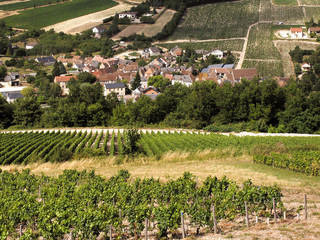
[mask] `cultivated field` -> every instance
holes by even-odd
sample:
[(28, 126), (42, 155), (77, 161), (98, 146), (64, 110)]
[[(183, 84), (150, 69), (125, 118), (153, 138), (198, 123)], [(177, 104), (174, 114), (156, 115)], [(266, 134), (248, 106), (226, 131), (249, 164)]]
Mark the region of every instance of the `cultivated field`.
[(272, 34), (273, 34), (271, 30), (272, 26), (271, 24), (257, 24), (251, 29), (248, 41), (247, 51), (246, 52), (245, 59), (266, 59), (281, 60), (281, 56), (278, 50), (274, 45), (272, 41)]
[(169, 49), (170, 49), (176, 46), (178, 46), (181, 48), (186, 49), (187, 47), (194, 50), (198, 49), (211, 50), (215, 49), (219, 49), (223, 51), (231, 50), (232, 51), (242, 51), (244, 40), (240, 39), (237, 39), (233, 40), (222, 40), (218, 41), (198, 42), (186, 42), (166, 43), (160, 43), (156, 45)]
[(10, 4), (2, 5), (0, 5), (0, 9), (6, 11), (11, 11), (23, 9), (36, 7), (53, 4), (62, 3), (62, 1), (58, 0), (32, 0), (28, 1), (20, 2)]
[(259, 16), (260, 21), (270, 21), (277, 24), (279, 22), (283, 22), (287, 25), (292, 24), (290, 25), (304, 24), (304, 19), (303, 8), (298, 6), (282, 6), (272, 5), (271, 1), (261, 1), (261, 11), (259, 15), (260, 17)]
[(306, 15), (306, 20), (308, 21), (312, 18), (317, 22), (320, 18), (320, 7), (305, 7)]
[(281, 55), (282, 61), (283, 61), (284, 71), (284, 76), (290, 76), (294, 75), (294, 68), (290, 55), (289, 56), (289, 51), (294, 50), (295, 47), (298, 46), (302, 49), (308, 50), (306, 49), (314, 50), (318, 47), (320, 46), (320, 43), (304, 41), (290, 41), (280, 40), (278, 41), (274, 41), (275, 45), (278, 49)]
[(215, 4), (205, 5), (189, 8), (181, 23), (173, 34), (168, 40), (185, 39), (212, 39), (216, 38), (218, 39), (238, 37), (245, 37), (249, 26), (250, 25), (258, 21), (259, 17), (259, 0), (245, 0), (237, 2), (219, 3)]
[(166, 10), (157, 20), (154, 24), (132, 24), (127, 27), (119, 33), (114, 36), (113, 39), (116, 40), (120, 39), (120, 38), (129, 36), (135, 33), (140, 34), (144, 33), (146, 37), (151, 37), (162, 31), (163, 27), (171, 20), (175, 12), (175, 11), (170, 10)]
[(128, 10), (133, 6), (130, 5), (121, 3), (109, 9), (108, 9), (90, 14), (75, 18), (52, 25), (48, 26), (44, 28), (46, 30), (53, 29), (57, 32), (63, 31), (64, 32), (68, 34), (75, 34), (80, 33), (85, 30), (90, 29), (98, 25), (100, 25), (105, 18), (113, 16), (117, 13)]
[(88, 14), (100, 11), (109, 8), (119, 4), (111, 0), (75, 0), (51, 6), (32, 9), (24, 11), (17, 15), (11, 16), (3, 20), (9, 25), (18, 28), (41, 28), (47, 26), (70, 19), (71, 19)]
[(144, 33), (147, 37), (151, 37), (162, 31), (163, 27), (170, 21), (175, 13), (175, 11), (171, 10), (166, 10), (157, 20), (154, 24), (146, 24), (143, 29), (139, 32), (137, 33), (141, 34)]
[(278, 76), (284, 76), (283, 65), (282, 61), (278, 60), (273, 61), (271, 60), (261, 60), (263, 61), (255, 60), (244, 60), (242, 67), (243, 68), (256, 68), (260, 76), (271, 76), (269, 77)]

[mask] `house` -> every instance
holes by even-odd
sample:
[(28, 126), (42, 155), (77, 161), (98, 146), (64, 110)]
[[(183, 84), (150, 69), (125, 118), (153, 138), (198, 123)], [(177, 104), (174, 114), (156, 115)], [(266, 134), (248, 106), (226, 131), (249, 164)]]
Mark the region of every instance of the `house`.
[(54, 64), (55, 62), (55, 58), (54, 60), (53, 56), (48, 56), (44, 57), (39, 57), (34, 60), (39, 63), (44, 65), (45, 66), (49, 66)]
[(254, 78), (254, 77), (258, 76), (257, 69), (253, 68), (249, 68), (245, 69), (232, 69), (231, 77), (227, 75), (227, 79), (228, 79), (235, 82), (239, 82), (244, 78), (248, 80), (253, 80)]
[(142, 91), (141, 94), (144, 95), (148, 96), (153, 100), (157, 99), (156, 98), (160, 93), (155, 87), (151, 86), (147, 88)]
[(32, 49), (37, 45), (39, 44), (36, 42), (29, 42), (27, 43), (25, 48), (27, 49), (25, 50), (31, 50)]
[(291, 38), (302, 38), (303, 36), (303, 32), (302, 28), (292, 28), (291, 26), (290, 33)]
[(20, 98), (24, 98), (24, 96), (19, 92), (21, 91), (10, 91), (6, 92), (1, 92), (1, 93), (5, 100), (9, 103), (13, 102), (17, 99)]
[(69, 90), (67, 86), (68, 82), (73, 78), (74, 79), (76, 79), (76, 76), (74, 75), (70, 76), (57, 76), (54, 78), (54, 82), (59, 84), (59, 85), (61, 88), (63, 92), (63, 95), (69, 94)]
[(105, 32), (106, 30), (106, 28), (101, 26), (96, 26), (98, 27), (94, 27), (92, 30), (93, 33), (96, 34), (101, 34)]
[(7, 76), (3, 79), (6, 81), (18, 80), (20, 76), (19, 72), (8, 72)]
[(105, 84), (104, 95), (106, 96), (111, 93), (114, 92), (118, 95), (120, 96), (124, 96), (125, 94), (125, 84), (123, 83), (107, 83), (109, 84)]
[(306, 72), (310, 70), (311, 68), (310, 64), (306, 63), (303, 63), (301, 67), (301, 70), (304, 72)]
[(309, 27), (308, 32), (309, 35), (312, 34), (320, 35), (320, 27)]
[(213, 51), (212, 51), (204, 55), (203, 56), (204, 60), (205, 59), (211, 55), (214, 55), (216, 58), (221, 59), (223, 58), (223, 52), (219, 50), (215, 50)]
[(175, 57), (180, 56), (182, 56), (183, 51), (182, 50), (182, 49), (177, 46), (176, 46), (170, 50), (171, 55)]
[(174, 75), (172, 81), (172, 85), (174, 85), (176, 83), (180, 83), (189, 87), (190, 86), (193, 84), (192, 78), (188, 75)]
[(120, 19), (123, 18), (127, 17), (132, 21), (134, 21), (136, 18), (137, 12), (121, 12), (123, 13), (119, 13), (119, 17)]

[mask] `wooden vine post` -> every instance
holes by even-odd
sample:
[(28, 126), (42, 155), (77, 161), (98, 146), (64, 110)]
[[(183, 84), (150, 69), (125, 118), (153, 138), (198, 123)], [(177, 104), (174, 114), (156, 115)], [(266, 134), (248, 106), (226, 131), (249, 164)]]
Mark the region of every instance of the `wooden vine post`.
[(304, 202), (305, 216), (306, 221), (308, 219), (308, 215), (307, 202), (307, 194), (305, 194), (304, 198)]
[(273, 205), (274, 219), (275, 223), (277, 223), (277, 219), (276, 206), (275, 198), (273, 198)]
[(146, 230), (145, 236), (145, 240), (148, 240), (148, 220), (146, 217), (145, 222), (145, 232)]
[(186, 236), (185, 235), (184, 223), (184, 219), (183, 212), (181, 212), (181, 220), (182, 234), (182, 235), (183, 240)]
[(213, 205), (213, 219), (214, 233), (217, 234), (217, 225), (216, 216), (216, 212), (215, 205)]
[(112, 240), (113, 239), (112, 236), (112, 225), (110, 225), (110, 231), (109, 229), (110, 238), (108, 239)]
[(245, 201), (245, 205), (246, 219), (246, 223), (247, 227), (251, 226), (249, 224), (249, 217), (248, 210), (247, 201)]

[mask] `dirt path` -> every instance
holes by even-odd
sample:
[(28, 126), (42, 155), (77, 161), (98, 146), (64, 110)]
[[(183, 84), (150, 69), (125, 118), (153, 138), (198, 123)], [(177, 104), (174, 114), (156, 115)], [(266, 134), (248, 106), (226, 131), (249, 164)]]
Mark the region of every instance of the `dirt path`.
[(103, 19), (113, 16), (117, 13), (124, 11), (129, 10), (132, 6), (128, 4), (121, 3), (116, 6), (102, 11), (90, 14), (75, 18), (62, 22), (42, 28), (46, 30), (53, 29), (57, 32), (61, 31), (66, 33), (75, 35), (76, 34), (94, 27), (102, 23)]
[(244, 40), (247, 38), (243, 37), (237, 37), (239, 38), (234, 38), (218, 39), (213, 39), (197, 40), (185, 39), (181, 39), (169, 41), (159, 41), (153, 43), (155, 44), (163, 44), (178, 43), (182, 43), (191, 42), (196, 43), (207, 42), (218, 41), (235, 40)]

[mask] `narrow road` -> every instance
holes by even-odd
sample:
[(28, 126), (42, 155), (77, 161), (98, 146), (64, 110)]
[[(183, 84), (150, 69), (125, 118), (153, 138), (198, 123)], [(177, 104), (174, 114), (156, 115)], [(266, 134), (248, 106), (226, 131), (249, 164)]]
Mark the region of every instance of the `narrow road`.
[[(4, 130), (0, 131), (0, 133), (8, 133), (31, 132), (41, 131), (46, 132), (55, 132), (59, 131), (61, 132), (65, 131), (78, 132), (85, 132), (85, 131), (94, 133), (98, 132), (98, 135), (102, 130), (105, 134), (108, 130), (111, 134), (113, 130), (117, 135), (118, 131), (122, 133), (128, 129), (116, 128), (58, 128), (56, 129), (44, 129), (24, 130), (20, 130), (12, 131)], [(230, 136), (237, 136), (241, 137), (250, 136), (262, 137), (271, 136), (275, 137), (279, 136), (288, 137), (320, 137), (320, 135), (318, 134), (307, 134), (285, 133), (260, 133), (244, 132), (236, 133), (230, 132), (232, 133), (216, 133), (221, 135)], [(153, 132), (158, 133), (158, 132), (163, 133), (172, 133), (176, 132), (183, 133), (210, 134), (212, 132), (208, 132), (201, 130), (176, 129), (140, 129), (139, 131), (142, 133), (149, 133)]]

